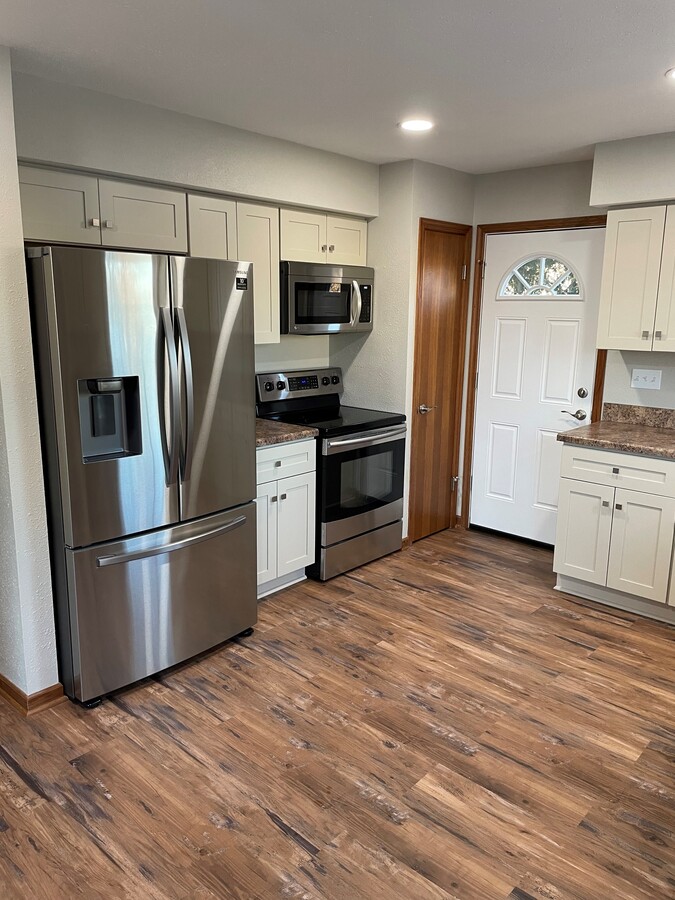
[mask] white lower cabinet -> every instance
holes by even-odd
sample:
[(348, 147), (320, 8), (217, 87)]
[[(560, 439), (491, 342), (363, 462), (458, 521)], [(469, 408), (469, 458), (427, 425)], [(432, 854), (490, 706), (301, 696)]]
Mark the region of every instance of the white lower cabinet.
[[(315, 441), (309, 440), (262, 448), (257, 451), (258, 484), (256, 501), (257, 511), (257, 579), (259, 596), (272, 592), (304, 578), (304, 569), (315, 561), (314, 541), (315, 537)], [(260, 483), (260, 474), (276, 470), (280, 475), (284, 467), (297, 471), (299, 458), (304, 459), (305, 472)]]
[[(663, 485), (655, 486), (655, 494), (619, 487), (625, 467), (642, 458), (613, 452), (611, 470), (618, 486), (561, 477), (554, 568), (559, 575), (662, 604), (668, 603), (668, 589), (673, 558), (673, 546), (675, 527), (675, 496), (661, 496)], [(580, 450), (569, 445), (564, 448), (562, 471), (569, 470), (571, 457)], [(598, 479), (607, 480), (601, 470), (611, 453), (598, 450)], [(584, 447), (584, 456), (592, 463), (594, 451)], [(667, 469), (675, 463), (659, 459), (659, 465)], [(588, 466), (589, 478), (593, 467)]]

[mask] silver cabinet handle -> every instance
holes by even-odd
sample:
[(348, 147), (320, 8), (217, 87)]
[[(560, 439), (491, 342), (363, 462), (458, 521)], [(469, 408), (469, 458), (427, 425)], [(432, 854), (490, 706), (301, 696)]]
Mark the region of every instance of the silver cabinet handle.
[(623, 507), (622, 504), (618, 503), (615, 505), (615, 509), (621, 511)]
[(662, 340), (662, 331), (658, 330), (654, 332), (654, 339), (659, 341)]
[(334, 244), (330, 244), (328, 248), (329, 252), (334, 252), (335, 249), (335, 245)]
[(222, 525), (208, 531), (173, 542), (149, 548), (144, 548), (107, 556), (98, 557), (96, 561), (97, 567), (105, 567), (113, 565), (151, 557), (168, 553), (188, 547), (239, 527), (247, 521), (247, 516), (242, 515)]
[(182, 452), (181, 466), (184, 480), (189, 480), (192, 465), (194, 438), (194, 389), (191, 351), (189, 337), (184, 309), (179, 306), (176, 310), (178, 330), (184, 372), (186, 401), (185, 408), (185, 440)]
[(274, 463), (274, 467), (281, 467), (282, 465), (282, 461), (280, 460), (276, 460)]
[(283, 500), (287, 499), (287, 495), (286, 493), (282, 493), (280, 496), (280, 499)]
[(648, 340), (650, 336), (650, 332), (647, 330), (643, 330), (642, 332), (642, 336), (641, 336), (643, 340)]
[(602, 507), (607, 508), (609, 507), (609, 501), (605, 500), (603, 501), (602, 502)]
[(612, 473), (615, 474), (619, 474), (620, 472), (620, 471), (619, 467), (612, 467)]
[(325, 244), (321, 246), (321, 251), (325, 253), (327, 250), (327, 245)]
[(579, 421), (583, 421), (587, 418), (587, 414), (583, 409), (579, 409), (575, 411), (561, 410), (561, 412), (565, 413), (570, 415)]
[(89, 220), (89, 224), (92, 228), (93, 227), (99, 228), (101, 224), (100, 219), (94, 217)]
[(270, 502), (272, 502), (273, 503), (278, 501), (278, 497), (276, 496), (272, 496)]
[(106, 229), (111, 229), (115, 226), (112, 220), (104, 220), (103, 225)]
[(437, 408), (435, 405), (430, 407), (425, 404), (420, 404), (418, 407), (418, 412), (423, 415), (427, 414), (434, 409)]
[[(162, 442), (167, 486), (176, 482), (178, 471), (179, 449), (180, 405), (177, 356), (170, 310), (165, 307), (160, 310), (160, 321), (165, 343), (165, 349), (169, 370), (169, 389), (170, 393), (169, 414), (170, 447), (165, 436)], [(164, 360), (160, 356), (159, 365), (163, 370)], [(161, 385), (163, 377), (163, 371), (159, 379)], [(166, 430), (164, 425), (162, 431)]]

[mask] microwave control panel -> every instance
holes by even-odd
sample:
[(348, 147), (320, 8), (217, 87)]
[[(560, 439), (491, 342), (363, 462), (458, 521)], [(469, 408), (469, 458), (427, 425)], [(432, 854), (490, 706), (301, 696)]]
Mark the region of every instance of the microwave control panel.
[(372, 320), (372, 284), (362, 284), (359, 285), (362, 302), (361, 311), (359, 318), (359, 323), (370, 323)]

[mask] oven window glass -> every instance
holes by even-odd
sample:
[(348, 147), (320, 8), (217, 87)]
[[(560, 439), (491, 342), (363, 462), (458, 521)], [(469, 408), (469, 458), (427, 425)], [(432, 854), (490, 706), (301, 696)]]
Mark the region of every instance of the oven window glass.
[(294, 285), (295, 309), (295, 318), (296, 324), (348, 324), (351, 319), (351, 284), (335, 283), (322, 283), (300, 282), (296, 281)]
[(322, 498), (323, 504), (322, 517), (324, 522), (336, 521), (373, 510), (401, 499), (403, 495), (404, 440), (398, 440), (388, 443), (322, 457)]

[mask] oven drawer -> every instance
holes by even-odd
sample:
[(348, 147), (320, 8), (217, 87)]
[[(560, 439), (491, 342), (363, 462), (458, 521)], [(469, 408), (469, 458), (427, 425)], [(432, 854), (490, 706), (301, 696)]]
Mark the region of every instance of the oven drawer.
[(311, 439), (259, 448), (256, 452), (256, 476), (257, 484), (262, 484), (282, 478), (303, 474), (316, 471), (316, 443), (315, 439)]
[(561, 471), (563, 477), (604, 485), (615, 486), (661, 496), (675, 496), (675, 460), (665, 459), (567, 444), (563, 447)]

